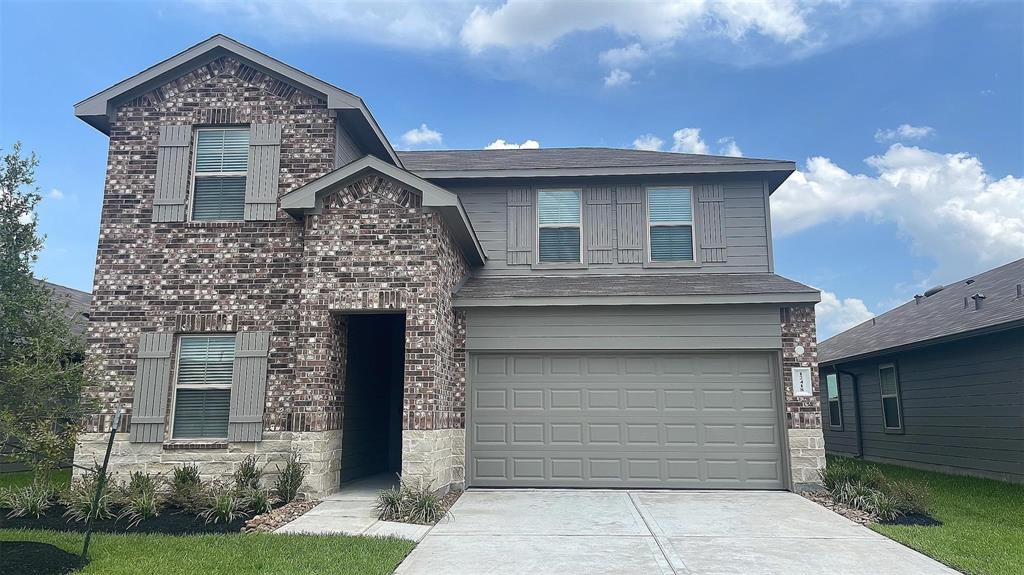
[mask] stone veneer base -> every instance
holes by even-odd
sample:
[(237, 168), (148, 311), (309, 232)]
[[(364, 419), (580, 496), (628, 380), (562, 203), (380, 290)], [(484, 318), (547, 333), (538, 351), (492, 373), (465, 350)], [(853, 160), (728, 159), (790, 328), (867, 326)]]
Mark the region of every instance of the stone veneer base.
[(452, 489), (462, 489), (465, 485), (465, 429), (438, 429), (434, 430), (403, 430), (402, 467), (402, 480), (416, 485), (429, 485), (441, 492), (446, 492)]
[(787, 429), (790, 455), (791, 474), (794, 491), (819, 488), (821, 483), (818, 472), (826, 466), (823, 434), (821, 429)]
[[(127, 434), (120, 435), (115, 441), (108, 466), (113, 477), (125, 479), (132, 471), (169, 476), (173, 468), (185, 464), (196, 464), (205, 480), (229, 480), (237, 465), (247, 456), (255, 454), (260, 465), (264, 466), (265, 484), (272, 485), (289, 454), (294, 450), (306, 466), (306, 479), (301, 491), (311, 497), (319, 497), (337, 490), (340, 476), (341, 448), (341, 431), (319, 432), (264, 432), (262, 442), (230, 443), (227, 447), (209, 448), (198, 443), (187, 446), (129, 442)], [(108, 433), (80, 433), (75, 451), (74, 464), (89, 467), (102, 462), (109, 437)], [(75, 474), (81, 474), (77, 468)]]

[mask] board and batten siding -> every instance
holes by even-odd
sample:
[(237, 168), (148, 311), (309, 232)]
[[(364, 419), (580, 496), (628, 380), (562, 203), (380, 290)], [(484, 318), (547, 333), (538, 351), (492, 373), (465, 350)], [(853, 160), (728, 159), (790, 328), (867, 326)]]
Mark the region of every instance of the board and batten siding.
[(467, 308), (467, 349), (471, 351), (597, 350), (642, 351), (665, 350), (727, 350), (758, 349), (768, 350), (781, 348), (781, 332), (778, 307), (769, 305), (729, 306), (705, 305), (701, 306), (593, 306)]
[[(881, 358), (840, 365), (840, 369), (854, 373), (859, 387), (864, 458), (987, 476), (1005, 480), (1024, 481), (1024, 328), (1009, 331), (938, 345)], [(883, 429), (878, 374), (878, 365), (892, 362), (898, 369), (904, 428), (902, 433), (888, 433)], [(826, 433), (826, 449), (833, 451), (830, 435)]]
[[(535, 222), (534, 210), (521, 205), (521, 190), (533, 190), (555, 187), (583, 189), (584, 215), (583, 235), (586, 268), (569, 270), (545, 269), (543, 273), (614, 273), (619, 274), (644, 273), (643, 256), (646, 234), (642, 200), (645, 183), (612, 183), (585, 181), (550, 184), (450, 184), (446, 188), (458, 194), (488, 259), (480, 274), (508, 275), (536, 273), (527, 254), (531, 253)], [(702, 252), (703, 265), (693, 267), (658, 268), (657, 273), (754, 273), (771, 271), (764, 185), (762, 181), (722, 179), (699, 182), (679, 181), (657, 181), (649, 184), (660, 186), (672, 185), (693, 186), (698, 195), (715, 202), (710, 205), (695, 203), (698, 243), (710, 243)], [(519, 245), (509, 246), (510, 225), (529, 224), (529, 243), (522, 237), (523, 230), (515, 229), (512, 237), (520, 238)], [(720, 218), (721, 225), (714, 229), (702, 230), (700, 219), (712, 216)], [(518, 201), (511, 209), (529, 215), (529, 221), (510, 218), (510, 198)], [(512, 188), (518, 193), (510, 196)]]

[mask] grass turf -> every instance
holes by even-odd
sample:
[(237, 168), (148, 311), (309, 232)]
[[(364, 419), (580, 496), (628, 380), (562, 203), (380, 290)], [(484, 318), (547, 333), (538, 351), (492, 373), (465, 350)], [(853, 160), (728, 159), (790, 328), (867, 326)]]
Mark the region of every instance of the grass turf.
[[(78, 572), (84, 574), (125, 575), (143, 573), (150, 575), (229, 574), (236, 575), (259, 574), (317, 574), (334, 575), (391, 573), (414, 546), (413, 542), (395, 539), (339, 536), (319, 536), (263, 534), (198, 535), (191, 536), (94, 534), (90, 548), (90, 563)], [(82, 534), (35, 530), (8, 530), (0, 530), (0, 572), (14, 573), (6, 563), (17, 559), (3, 549), (15, 549), (14, 541), (46, 543), (66, 552), (79, 554), (82, 543)]]
[(871, 463), (881, 469), (887, 477), (925, 483), (930, 491), (930, 514), (941, 522), (943, 526), (931, 527), (875, 524), (871, 529), (966, 573), (973, 575), (1020, 575), (1024, 570), (1024, 485), (917, 470), (898, 466)]
[[(33, 471), (22, 471), (20, 472), (8, 472), (0, 473), (0, 488), (19, 487), (31, 484), (33, 479)], [(53, 480), (55, 484), (62, 487), (66, 486), (70, 483), (71, 475), (71, 468), (56, 471), (53, 476)]]

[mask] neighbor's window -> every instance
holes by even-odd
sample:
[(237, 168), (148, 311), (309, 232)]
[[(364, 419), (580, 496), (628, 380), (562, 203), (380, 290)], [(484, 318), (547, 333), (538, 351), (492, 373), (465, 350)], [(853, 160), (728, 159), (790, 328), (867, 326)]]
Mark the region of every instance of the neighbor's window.
[(548, 190), (538, 192), (538, 215), (539, 263), (581, 263), (581, 195), (579, 190)]
[(898, 376), (896, 368), (893, 364), (888, 364), (879, 366), (879, 376), (881, 392), (882, 412), (885, 430), (901, 430), (903, 426), (902, 421), (900, 394)]
[(193, 220), (242, 220), (244, 215), (246, 178), (249, 152), (249, 128), (200, 128), (197, 132), (196, 136), (192, 215)]
[(649, 252), (651, 262), (691, 262), (695, 260), (692, 188), (652, 188), (648, 190), (648, 198)]
[(839, 379), (838, 374), (834, 373), (826, 374), (826, 383), (828, 398), (829, 419), (830, 427), (835, 428), (842, 428), (841, 402), (839, 386)]
[(173, 433), (173, 438), (225, 439), (228, 435), (228, 422), (235, 344), (235, 335), (219, 335), (215, 336), (182, 336), (179, 341), (178, 365), (175, 391)]

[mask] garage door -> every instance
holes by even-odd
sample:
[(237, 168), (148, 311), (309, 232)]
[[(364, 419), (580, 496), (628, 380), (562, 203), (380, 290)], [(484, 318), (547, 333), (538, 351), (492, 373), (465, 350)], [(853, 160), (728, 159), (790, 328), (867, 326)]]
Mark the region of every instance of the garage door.
[(623, 354), (487, 354), (471, 355), (471, 410), (469, 419), (467, 475), (471, 486), (784, 489), (779, 423), (779, 408), (773, 356), (767, 353)]

